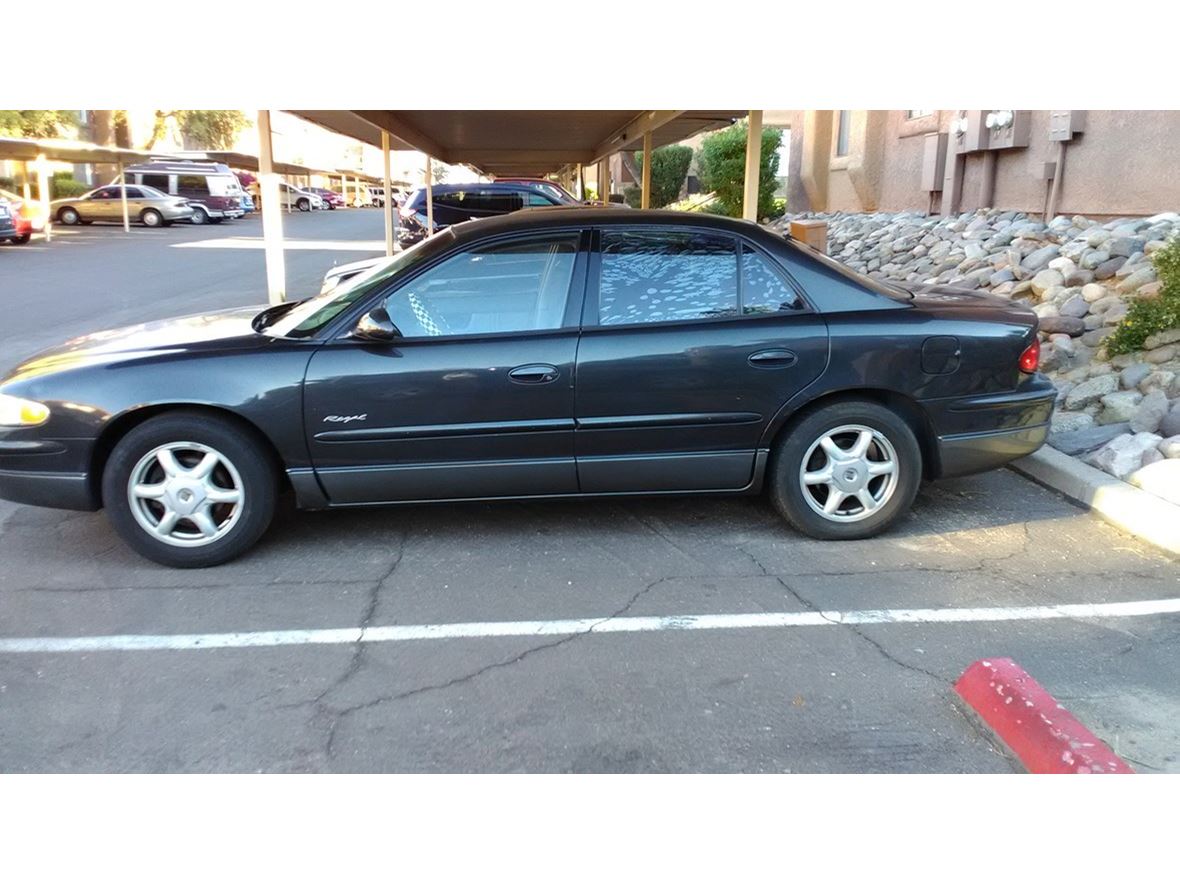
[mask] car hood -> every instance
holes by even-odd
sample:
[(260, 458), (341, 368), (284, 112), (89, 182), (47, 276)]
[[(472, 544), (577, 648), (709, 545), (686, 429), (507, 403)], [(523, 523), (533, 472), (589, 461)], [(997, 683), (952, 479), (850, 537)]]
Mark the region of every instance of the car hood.
[(243, 349), (263, 346), (271, 340), (253, 329), (252, 321), (267, 305), (260, 305), (221, 312), (196, 314), (175, 318), (138, 324), (79, 336), (35, 355), (16, 367), (2, 382), (15, 381), (89, 365), (187, 350), (228, 349)]

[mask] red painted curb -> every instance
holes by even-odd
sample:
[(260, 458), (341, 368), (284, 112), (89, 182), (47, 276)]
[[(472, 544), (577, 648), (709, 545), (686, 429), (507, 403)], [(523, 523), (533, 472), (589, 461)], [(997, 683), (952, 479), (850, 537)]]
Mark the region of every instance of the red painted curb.
[(1134, 773), (1133, 769), (1114, 753), (1065, 709), (1025, 671), (1010, 658), (978, 660), (967, 668), (955, 684), (954, 689), (1011, 750), (1031, 773), (1085, 774), (1096, 773)]

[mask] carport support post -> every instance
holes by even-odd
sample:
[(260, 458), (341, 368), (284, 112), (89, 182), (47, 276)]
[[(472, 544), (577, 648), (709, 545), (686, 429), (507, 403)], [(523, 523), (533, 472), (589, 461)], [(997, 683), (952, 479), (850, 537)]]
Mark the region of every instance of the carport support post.
[(642, 183), (641, 209), (650, 209), (651, 187), (652, 143), (652, 133), (648, 131), (643, 134), (643, 157), (641, 175)]
[(382, 130), (381, 135), (383, 158), (383, 184), (385, 196), (383, 203), (386, 252), (387, 256), (393, 256), (394, 250), (393, 204), (391, 189), (391, 174), (390, 137), (388, 131)]
[(599, 161), (598, 170), (598, 180), (599, 198), (604, 206), (609, 206), (610, 186), (609, 156), (605, 156)]
[(579, 200), (585, 200), (585, 168), (584, 164), (579, 163), (577, 169), (577, 195)]
[(21, 161), (22, 179), (22, 189), (23, 199), (27, 202), (31, 203), (31, 186), (28, 161)]
[(40, 154), (36, 161), (37, 169), (39, 194), (46, 220), (44, 231), (47, 243), (52, 241), (52, 220), (49, 216), (51, 199), (50, 190), (50, 183), (48, 171), (48, 164), (45, 154)]
[(268, 299), (271, 304), (278, 304), (285, 301), (285, 273), (283, 245), (282, 216), (280, 211), (279, 178), (273, 171), (272, 141), (269, 111), (259, 110), (258, 115), (258, 127), (260, 146), (259, 179), (268, 292)]
[(434, 231), (433, 218), (433, 204), (432, 181), (433, 177), (432, 166), (432, 158), (427, 154), (425, 165), (426, 192), (427, 208), (427, 237), (432, 236)]
[(117, 163), (118, 177), (121, 183), (120, 192), (121, 190), (121, 203), (124, 231), (129, 233), (129, 212), (126, 187), (127, 187), (124, 175), (124, 166), (121, 160)]
[(743, 206), (743, 219), (757, 221), (759, 183), (761, 160), (761, 139), (763, 111), (750, 110), (748, 114), (748, 134), (747, 138)]

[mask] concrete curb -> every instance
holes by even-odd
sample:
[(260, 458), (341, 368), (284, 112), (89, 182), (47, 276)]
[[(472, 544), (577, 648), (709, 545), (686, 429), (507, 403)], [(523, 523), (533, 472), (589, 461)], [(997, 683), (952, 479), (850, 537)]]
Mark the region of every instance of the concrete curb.
[(1180, 556), (1180, 507), (1165, 500), (1135, 487), (1048, 446), (1044, 446), (1033, 454), (1010, 463), (1013, 469), (1059, 492), (1090, 509), (1106, 521), (1174, 555)]
[(953, 686), (957, 694), (1013, 753), (1031, 774), (1131, 774), (1135, 771), (1058, 703), (1056, 699), (1009, 657), (976, 661), (967, 668)]

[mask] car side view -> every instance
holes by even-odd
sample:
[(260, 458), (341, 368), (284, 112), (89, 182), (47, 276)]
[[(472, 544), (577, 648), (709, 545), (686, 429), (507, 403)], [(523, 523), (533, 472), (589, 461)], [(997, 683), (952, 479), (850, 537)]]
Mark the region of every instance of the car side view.
[(857, 274), (801, 244), (751, 224), (719, 217), (659, 211), (553, 207), (454, 225), (331, 291), (305, 301), (150, 323), (75, 339), (23, 362), (0, 382), (0, 497), (41, 506), (105, 510), (122, 539), (146, 557), (171, 566), (208, 566), (231, 560), (261, 539), (284, 490), (303, 508), (482, 499), (671, 494), (766, 494), (792, 527), (816, 539), (860, 539), (887, 530), (908, 511), (921, 481), (985, 470), (1036, 450), (1046, 437), (1056, 390), (1037, 370), (1036, 316), (1002, 299), (943, 287), (900, 289)]

